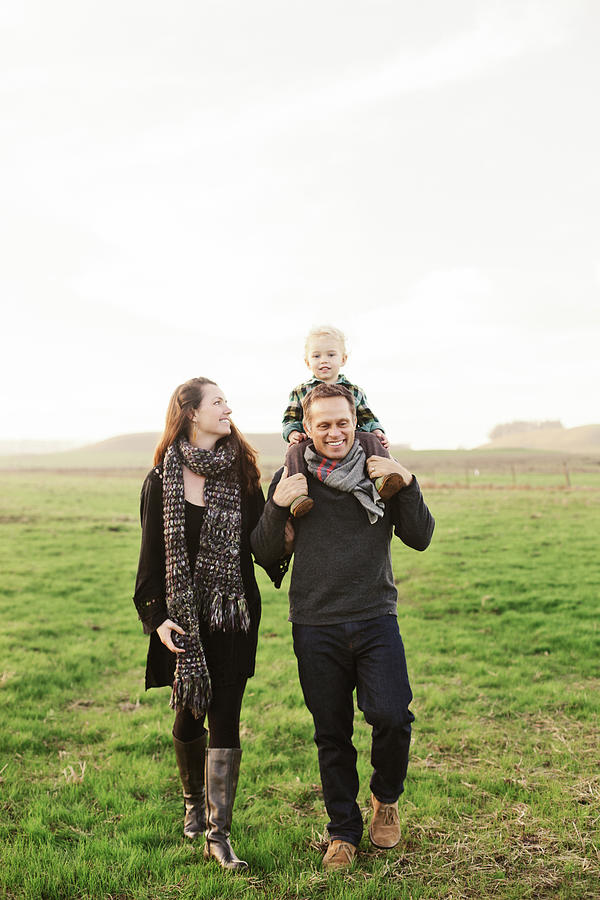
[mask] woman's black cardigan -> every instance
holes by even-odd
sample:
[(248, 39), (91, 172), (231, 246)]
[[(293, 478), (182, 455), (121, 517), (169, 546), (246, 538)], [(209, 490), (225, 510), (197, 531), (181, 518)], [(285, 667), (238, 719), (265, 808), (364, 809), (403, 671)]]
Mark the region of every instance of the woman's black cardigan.
[[(142, 486), (140, 501), (140, 515), (142, 530), (141, 548), (134, 597), (134, 602), (145, 633), (150, 635), (145, 682), (146, 688), (172, 685), (176, 660), (175, 655), (162, 644), (155, 629), (168, 617), (165, 595), (165, 549), (163, 527), (163, 493), (162, 488), (163, 468), (160, 464), (149, 472)], [(242, 495), (242, 528), (240, 552), (241, 574), (250, 617), (250, 632), (225, 632), (209, 633), (205, 626), (200, 630), (212, 684), (228, 684), (254, 674), (258, 629), (261, 612), (261, 600), (254, 573), (254, 565), (250, 548), (249, 536), (260, 518), (265, 502), (261, 487), (257, 487), (255, 493)], [(266, 570), (278, 587), (286, 568), (285, 563)]]

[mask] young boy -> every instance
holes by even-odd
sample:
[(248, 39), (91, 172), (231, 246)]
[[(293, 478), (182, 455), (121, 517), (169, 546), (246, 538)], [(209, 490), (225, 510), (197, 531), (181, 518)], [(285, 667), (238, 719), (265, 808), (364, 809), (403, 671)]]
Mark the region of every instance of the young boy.
[[(343, 384), (355, 398), (357, 422), (356, 436), (359, 441), (367, 459), (372, 455), (388, 457), (389, 442), (381, 424), (369, 407), (364, 392), (339, 372), (347, 359), (345, 337), (340, 330), (332, 326), (320, 326), (310, 329), (305, 342), (305, 361), (314, 377), (292, 389), (282, 422), (282, 437), (291, 444), (286, 455), (285, 463), (289, 476), (305, 470), (303, 442), (309, 440), (302, 423), (303, 413), (302, 401), (315, 386), (322, 382), (329, 384)], [(375, 479), (375, 486), (382, 500), (388, 499), (403, 486), (402, 478), (395, 473)], [(295, 518), (305, 515), (312, 507), (314, 501), (307, 496), (296, 498), (289, 510)]]

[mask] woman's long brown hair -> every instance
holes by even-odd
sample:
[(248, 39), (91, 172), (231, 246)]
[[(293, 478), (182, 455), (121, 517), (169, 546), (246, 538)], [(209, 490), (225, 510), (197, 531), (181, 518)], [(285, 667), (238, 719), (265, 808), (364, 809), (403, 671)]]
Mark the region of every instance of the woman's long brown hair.
[[(188, 439), (188, 434), (192, 411), (201, 404), (205, 386), (216, 382), (200, 376), (199, 378), (193, 378), (177, 387), (170, 399), (167, 411), (164, 431), (155, 449), (153, 462), (155, 466), (162, 464), (167, 448), (180, 438)], [(235, 425), (231, 422), (231, 434), (218, 440), (217, 445), (227, 442), (232, 444), (238, 451), (238, 463), (241, 487), (244, 493), (253, 493), (260, 484), (260, 472), (257, 465), (257, 454)]]

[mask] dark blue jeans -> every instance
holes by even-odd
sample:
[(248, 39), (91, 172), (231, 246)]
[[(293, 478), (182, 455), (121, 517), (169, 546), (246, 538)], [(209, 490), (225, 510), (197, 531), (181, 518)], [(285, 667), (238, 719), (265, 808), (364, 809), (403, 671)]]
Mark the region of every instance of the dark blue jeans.
[(372, 728), (371, 761), (373, 772), (370, 783), (372, 793), (383, 803), (394, 803), (402, 792), (407, 770), (411, 729), (414, 718), (408, 707), (412, 699), (403, 646), (395, 615), (385, 615), (373, 619), (327, 626), (293, 625), (294, 650), (297, 658), (300, 681), (306, 704), (313, 716), (324, 800), (330, 820), (327, 827), (331, 838), (346, 840), (355, 845), (359, 845), (363, 828), (362, 816), (356, 801), (359, 785), (356, 764), (357, 753), (352, 743), (354, 709), (353, 690), (357, 689), (357, 704)]

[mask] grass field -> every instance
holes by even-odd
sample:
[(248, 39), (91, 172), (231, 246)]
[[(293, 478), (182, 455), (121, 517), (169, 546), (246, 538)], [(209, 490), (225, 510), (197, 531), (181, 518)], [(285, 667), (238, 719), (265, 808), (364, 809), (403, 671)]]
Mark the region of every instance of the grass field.
[[(139, 543), (138, 510), (139, 474), (0, 473), (2, 495), (1, 544), (3, 626), (0, 633), (0, 896), (6, 898), (165, 898), (516, 898), (598, 898), (600, 894), (600, 791), (599, 742), (600, 633), (598, 628), (600, 492), (592, 486), (524, 490), (432, 488), (425, 495), (438, 523), (433, 543), (424, 555), (394, 543), (394, 564), (400, 598), (399, 616), (413, 686), (416, 721), (407, 789), (401, 801), (403, 836), (399, 847), (387, 853), (373, 850), (365, 837), (352, 873), (325, 877), (319, 867), (325, 822), (311, 722), (301, 699), (291, 646), (285, 590), (276, 592), (260, 577), (264, 608), (256, 676), (249, 684), (243, 711), (243, 760), (234, 820), (234, 846), (250, 864), (249, 875), (229, 875), (202, 861), (201, 848), (181, 838), (182, 806), (170, 735), (172, 719), (167, 690), (143, 692), (145, 642), (131, 600)], [(369, 729), (358, 716), (356, 729), (361, 785), (359, 800), (367, 816)]]

